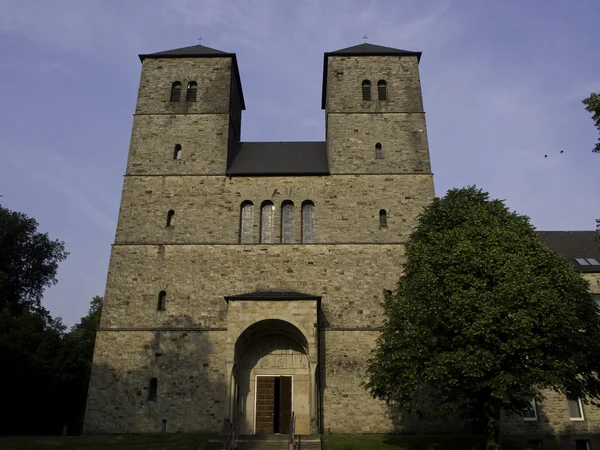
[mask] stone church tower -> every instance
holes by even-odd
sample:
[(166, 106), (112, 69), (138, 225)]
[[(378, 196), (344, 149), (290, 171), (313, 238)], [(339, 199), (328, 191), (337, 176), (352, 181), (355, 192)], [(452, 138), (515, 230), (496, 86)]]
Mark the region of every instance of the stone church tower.
[(242, 142), (241, 118), (245, 105), (236, 56), (201, 45), (141, 56), (142, 71), (115, 241), (112, 249), (104, 306), (96, 344), (85, 422), (86, 433), (104, 433), (221, 431), (229, 422), (239, 420), (242, 434), (288, 433), (291, 411), (296, 415), (296, 431), (302, 434), (330, 429), (335, 432), (389, 432), (395, 426), (384, 402), (373, 400), (362, 386), (369, 352), (374, 346), (382, 319), (383, 291), (393, 289), (401, 273), (405, 243), (421, 209), (433, 199), (434, 192), (419, 76), (420, 53), (366, 44), (324, 54), (322, 107), (326, 110), (326, 142)]

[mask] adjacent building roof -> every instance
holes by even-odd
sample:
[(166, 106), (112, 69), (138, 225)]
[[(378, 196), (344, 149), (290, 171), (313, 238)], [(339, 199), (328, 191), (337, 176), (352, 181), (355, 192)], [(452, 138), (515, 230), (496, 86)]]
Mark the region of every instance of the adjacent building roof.
[(538, 231), (538, 237), (550, 247), (565, 257), (574, 267), (577, 271), (584, 272), (600, 272), (600, 265), (590, 264), (582, 264), (576, 260), (582, 258), (584, 263), (590, 259), (600, 262), (600, 243), (597, 239), (599, 235), (594, 231)]
[(234, 157), (227, 171), (227, 175), (236, 176), (303, 175), (329, 175), (329, 168), (325, 142), (240, 142), (235, 144)]
[(313, 295), (301, 293), (296, 291), (256, 291), (254, 292), (231, 296), (226, 296), (225, 299), (228, 303), (231, 300), (320, 300), (322, 297)]
[(245, 105), (240, 76), (235, 53), (230, 53), (208, 47), (201, 45), (192, 46), (169, 50), (147, 54), (142, 54), (138, 55), (142, 63), (146, 59), (173, 58), (198, 58), (221, 57), (228, 57), (232, 59), (232, 69), (235, 76), (239, 91), (242, 109), (245, 109)]
[(328, 59), (329, 56), (416, 56), (419, 63), (422, 53), (422, 52), (411, 51), (376, 45), (367, 43), (363, 43), (358, 45), (326, 53), (324, 55), (323, 83), (322, 96), (322, 109), (325, 109), (326, 105), (326, 95), (327, 79)]

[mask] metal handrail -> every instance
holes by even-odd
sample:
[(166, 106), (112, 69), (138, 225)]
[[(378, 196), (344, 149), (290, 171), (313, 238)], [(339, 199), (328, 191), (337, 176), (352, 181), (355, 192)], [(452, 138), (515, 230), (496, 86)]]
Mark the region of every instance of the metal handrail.
[(240, 420), (241, 414), (239, 415), (235, 415), (234, 420), (230, 425), (228, 436), (226, 442), (224, 443), (223, 450), (234, 450), (236, 447), (236, 442), (238, 438), (240, 425)]
[(295, 444), (296, 439), (295, 432), (295, 415), (294, 411), (291, 412), (290, 431), (289, 450), (294, 450), (296, 447), (296, 442)]

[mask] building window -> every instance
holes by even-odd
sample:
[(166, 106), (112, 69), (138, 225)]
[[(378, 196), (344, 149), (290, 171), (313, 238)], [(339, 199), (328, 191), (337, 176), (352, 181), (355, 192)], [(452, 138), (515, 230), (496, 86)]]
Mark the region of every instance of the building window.
[(166, 292), (164, 291), (160, 291), (158, 298), (157, 310), (160, 311), (164, 311), (166, 306)]
[(155, 378), (151, 378), (149, 385), (149, 389), (148, 400), (152, 401), (156, 401), (157, 399), (157, 379)]
[(167, 219), (166, 226), (168, 227), (172, 227), (174, 224), (174, 214), (175, 216), (174, 210), (169, 210), (167, 215)]
[(180, 144), (176, 144), (174, 148), (174, 152), (173, 157), (174, 160), (180, 160), (182, 155), (182, 147)]
[(375, 146), (375, 151), (376, 149), (375, 155), (376, 159), (380, 159), (383, 158), (382, 153), (382, 147), (381, 143), (377, 143)]
[(585, 258), (575, 258), (576, 262), (580, 265), (585, 266), (591, 265), (596, 266), (600, 266), (600, 262), (596, 259), (591, 257), (587, 257)]
[(303, 202), (301, 210), (301, 243), (314, 243), (315, 241), (314, 209), (314, 203), (308, 199), (307, 201)]
[(253, 221), (253, 203), (250, 201), (245, 201), (241, 204), (240, 217), (240, 243), (252, 243)]
[(371, 100), (371, 82), (368, 80), (364, 80), (362, 83), (362, 94), (363, 100)]
[(274, 239), (274, 213), (275, 209), (274, 204), (270, 201), (264, 201), (261, 206), (260, 227), (260, 242), (267, 244), (273, 243)]
[(287, 200), (282, 203), (281, 210), (281, 243), (294, 243), (294, 206), (293, 202)]
[(192, 81), (188, 83), (186, 94), (186, 102), (196, 102), (197, 92), (197, 83), (194, 81)]
[(177, 81), (172, 84), (170, 96), (170, 102), (178, 102), (180, 101), (182, 86), (181, 82)]
[(571, 397), (567, 397), (569, 416), (570, 420), (584, 420), (583, 410), (580, 398)]
[(536, 404), (534, 400), (532, 399), (527, 407), (523, 409), (522, 414), (523, 420), (528, 421), (533, 421), (537, 420), (537, 413)]
[(575, 440), (576, 448), (576, 450), (591, 450), (591, 446), (589, 440), (577, 439), (579, 440)]
[(381, 101), (386, 101), (387, 99), (387, 84), (385, 80), (380, 80), (377, 85), (378, 91), (378, 99)]
[(381, 228), (387, 228), (387, 214), (386, 210), (382, 209), (379, 212), (379, 223)]

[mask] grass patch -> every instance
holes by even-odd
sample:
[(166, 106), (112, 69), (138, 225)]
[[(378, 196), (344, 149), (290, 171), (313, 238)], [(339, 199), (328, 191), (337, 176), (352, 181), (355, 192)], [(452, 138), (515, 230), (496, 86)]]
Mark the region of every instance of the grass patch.
[(155, 435), (107, 435), (89, 436), (85, 435), (79, 436), (57, 437), (58, 436), (0, 437), (0, 449), (5, 450), (45, 450), (49, 449), (66, 450), (203, 450), (209, 438), (215, 435), (205, 434), (157, 434)]
[[(379, 435), (357, 435), (337, 434), (339, 435), (323, 436), (323, 450), (363, 450), (367, 449), (372, 450), (481, 450), (485, 448), (485, 439), (481, 436), (459, 436), (455, 435), (411, 436)], [(507, 442), (503, 444), (503, 449), (508, 450), (524, 450), (535, 447), (524, 446), (511, 442)]]

